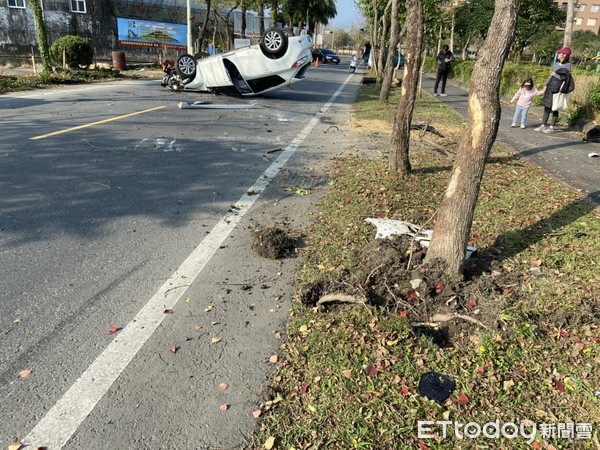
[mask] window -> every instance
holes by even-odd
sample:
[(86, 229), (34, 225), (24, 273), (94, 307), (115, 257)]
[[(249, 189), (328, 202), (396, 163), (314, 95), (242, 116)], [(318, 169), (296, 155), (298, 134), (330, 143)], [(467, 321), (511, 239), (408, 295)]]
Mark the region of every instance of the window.
[(595, 26), (596, 24), (596, 19), (594, 18), (588, 18), (587, 23), (588, 26)]
[(25, 8), (25, 0), (8, 0), (8, 7), (11, 8)]
[(592, 13), (596, 13), (600, 11), (600, 6), (599, 4), (595, 4), (591, 6), (591, 11)]
[(586, 5), (587, 4), (580, 4), (579, 7), (579, 11), (581, 12), (585, 11)]
[(81, 13), (85, 13), (86, 11), (86, 5), (85, 0), (71, 0), (71, 11), (74, 12)]
[(582, 19), (581, 17), (577, 17), (575, 20), (575, 24), (580, 26), (581, 24), (582, 26)]

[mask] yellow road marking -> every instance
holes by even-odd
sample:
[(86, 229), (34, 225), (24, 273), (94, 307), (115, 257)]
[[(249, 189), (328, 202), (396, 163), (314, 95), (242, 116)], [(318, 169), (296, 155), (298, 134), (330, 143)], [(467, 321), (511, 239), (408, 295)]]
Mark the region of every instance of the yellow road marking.
[(78, 126), (54, 132), (42, 135), (36, 136), (29, 139), (31, 140), (37, 140), (58, 135), (61, 134), (70, 132), (102, 124), (138, 115), (162, 109), (167, 106), (161, 106), (137, 112), (111, 118), (100, 121)]

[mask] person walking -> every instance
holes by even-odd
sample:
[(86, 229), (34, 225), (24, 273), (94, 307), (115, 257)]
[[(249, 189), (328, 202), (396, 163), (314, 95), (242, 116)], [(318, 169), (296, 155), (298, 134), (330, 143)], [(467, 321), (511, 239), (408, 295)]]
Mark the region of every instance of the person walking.
[[(445, 91), (447, 79), (451, 68), (451, 64), (455, 59), (452, 52), (450, 50), (448, 45), (445, 45), (440, 53), (436, 56), (436, 61), (438, 65), (438, 69), (437, 73), (436, 80), (434, 87), (434, 96), (446, 96)], [(441, 80), (441, 92), (442, 93), (438, 94), (438, 87)]]
[[(572, 66), (569, 61), (571, 54), (571, 49), (567, 47), (557, 50), (557, 61), (553, 66), (552, 70), (541, 92), (544, 95), (541, 102), (544, 108), (542, 123), (534, 131), (541, 131), (545, 133), (551, 133), (555, 131), (555, 126), (558, 120), (559, 112), (552, 109), (553, 95), (557, 93), (569, 93), (573, 91), (575, 87), (571, 72)], [(551, 113), (552, 115), (551, 125), (547, 127), (547, 124)]]
[(527, 78), (523, 83), (518, 91), (514, 95), (510, 102), (511, 103), (517, 102), (516, 109), (511, 127), (517, 127), (520, 120), (520, 128), (525, 129), (528, 112), (534, 96), (540, 94), (540, 93), (534, 85), (532, 78)]

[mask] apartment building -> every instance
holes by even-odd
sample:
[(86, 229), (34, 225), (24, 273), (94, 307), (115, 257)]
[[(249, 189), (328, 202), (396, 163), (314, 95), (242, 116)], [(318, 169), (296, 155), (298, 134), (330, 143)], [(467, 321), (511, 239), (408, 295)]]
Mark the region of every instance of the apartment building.
[[(574, 15), (573, 31), (591, 31), (599, 36), (600, 32), (600, 0), (583, 0), (583, 3), (575, 3)], [(557, 1), (556, 4), (566, 12), (567, 9), (568, 2)]]

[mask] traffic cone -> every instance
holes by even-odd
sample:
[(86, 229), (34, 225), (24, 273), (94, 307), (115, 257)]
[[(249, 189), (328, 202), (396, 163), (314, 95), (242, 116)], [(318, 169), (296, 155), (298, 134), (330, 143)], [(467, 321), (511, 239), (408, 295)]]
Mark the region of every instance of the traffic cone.
[(319, 67), (319, 59), (317, 56), (315, 63), (315, 67)]

